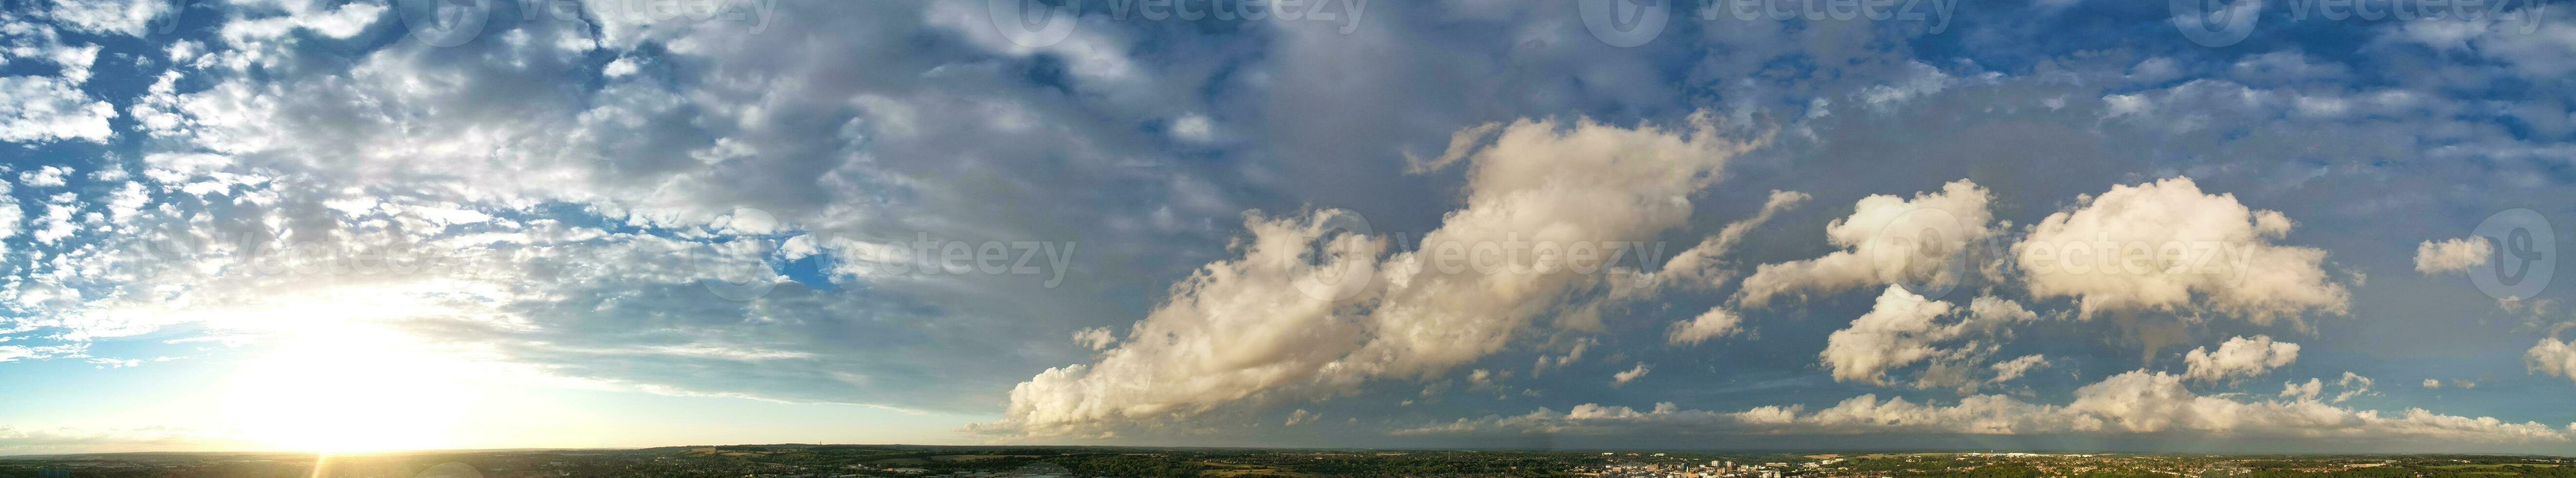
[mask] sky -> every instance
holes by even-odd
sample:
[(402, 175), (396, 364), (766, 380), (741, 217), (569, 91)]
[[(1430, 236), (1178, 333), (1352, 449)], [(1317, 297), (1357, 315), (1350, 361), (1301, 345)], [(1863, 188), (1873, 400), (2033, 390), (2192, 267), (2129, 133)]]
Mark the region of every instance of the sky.
[(1956, 0), (1310, 0), (924, 0), (0, 0), (0, 454), (850, 443), (1718, 449), (1857, 448), (2167, 451), (2448, 451), (2576, 454), (2576, 291), (2552, 284), (2561, 222), (2576, 216), (2576, 8), (2547, 2)]

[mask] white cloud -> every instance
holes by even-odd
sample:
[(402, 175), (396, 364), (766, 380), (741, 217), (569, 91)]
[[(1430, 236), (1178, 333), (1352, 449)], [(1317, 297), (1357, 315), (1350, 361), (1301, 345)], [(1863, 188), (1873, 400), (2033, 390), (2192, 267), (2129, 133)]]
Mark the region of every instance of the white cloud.
[(1311, 423), (1322, 418), (1322, 413), (1316, 413), (1303, 409), (1297, 409), (1288, 416), (1283, 426), (1295, 426), (1301, 423)]
[(112, 105), (104, 101), (93, 101), (73, 83), (53, 77), (15, 76), (0, 78), (0, 141), (29, 142), (74, 139), (103, 143), (113, 135), (107, 120), (118, 116)]
[[(2526, 351), (2525, 360), (2530, 372), (2566, 378), (2576, 381), (2576, 347), (2552, 337), (2543, 339)], [(2436, 382), (2427, 379), (2428, 389)]]
[(2475, 266), (2486, 264), (2493, 245), (2481, 238), (2459, 238), (2436, 241), (2425, 241), (2419, 245), (2414, 260), (2415, 270), (2428, 275), (2445, 272), (2464, 272)]
[(1615, 387), (1623, 386), (1628, 383), (1644, 376), (1650, 372), (1650, 365), (1640, 362), (1631, 369), (1613, 374), (1612, 386)]
[(2033, 354), (2006, 361), (1995, 363), (1990, 366), (1996, 373), (1991, 382), (1996, 383), (2001, 383), (2020, 378), (2035, 368), (2050, 365), (2043, 355)]
[(2252, 338), (2234, 337), (2221, 344), (2218, 350), (2213, 352), (2204, 347), (2194, 349), (2185, 356), (2187, 370), (2184, 376), (2197, 380), (2216, 381), (2259, 376), (2295, 361), (2301, 347), (2294, 343), (2272, 341), (2271, 337), (2258, 335)]
[(60, 66), (62, 79), (75, 86), (84, 84), (91, 76), (91, 71), (102, 48), (96, 45), (71, 46), (67, 45), (56, 45), (45, 52), (45, 58)]
[(1679, 345), (1695, 345), (1712, 338), (1727, 336), (1739, 332), (1742, 318), (1737, 314), (1722, 307), (1714, 307), (1691, 320), (1678, 322), (1671, 325), (1666, 335), (1668, 343)]
[(1562, 413), (1543, 408), (1525, 415), (1471, 419), (1394, 431), (1399, 435), (1431, 435), (1497, 433), (1523, 434), (1784, 435), (1836, 435), (1898, 433), (1952, 433), (1989, 435), (2068, 434), (2099, 436), (2158, 434), (2209, 437), (2269, 437), (2335, 440), (2384, 440), (2394, 438), (2485, 443), (2554, 443), (2570, 441), (2569, 431), (2536, 422), (2512, 423), (2489, 417), (2446, 416), (2415, 407), (2391, 416), (2375, 410), (2356, 410), (2329, 405), (2301, 392), (2277, 400), (2238, 401), (2238, 394), (2202, 395), (2186, 390), (2182, 376), (2134, 370), (2079, 388), (2067, 405), (2032, 404), (2005, 395), (1972, 395), (1946, 406), (1862, 394), (1825, 409), (1808, 412), (1801, 406), (1766, 406), (1735, 412), (1688, 411), (1666, 402), (1646, 411), (1587, 403)]
[(2450, 54), (2471, 55), (2496, 61), (2511, 67), (2509, 71), (2530, 79), (2558, 79), (2576, 71), (2576, 62), (2568, 59), (2576, 52), (2576, 28), (2548, 16), (2545, 6), (2526, 5), (2512, 12), (2498, 8), (2491, 14), (2473, 19), (2462, 18), (2439, 22), (2410, 22), (2385, 31), (2380, 40), (2416, 43)]
[(2427, 378), (2422, 383), (2422, 387), (2429, 389), (2438, 389), (2442, 387), (2442, 383), (2437, 379), (2431, 379)]
[(2239, 316), (2260, 324), (2310, 311), (2339, 314), (2346, 312), (2349, 299), (2345, 286), (2332, 282), (2323, 267), (2325, 250), (2272, 244), (2271, 240), (2286, 236), (2294, 224), (2280, 212), (2249, 209), (2229, 194), (2204, 194), (2190, 178), (2178, 177), (2134, 186), (2120, 185), (2097, 197), (2083, 198), (2080, 206), (2051, 215), (2031, 227), (2028, 235), (2014, 247), (2024, 281), (2034, 297), (2077, 297), (2084, 318), (2101, 311), (2206, 311)]
[(65, 185), (65, 180), (70, 172), (69, 168), (58, 166), (49, 165), (23, 173), (19, 177), (20, 183), (26, 186), (39, 188), (50, 187), (57, 187)]
[(1062, 60), (1080, 88), (1101, 91), (1120, 98), (1142, 101), (1152, 79), (1127, 53), (1131, 41), (1109, 28), (1078, 28), (1064, 38), (1035, 47), (1023, 45), (991, 26), (990, 18), (981, 5), (961, 3), (940, 3), (923, 9), (923, 24), (944, 28), (973, 44), (990, 52), (1014, 56), (1051, 55)]
[[(1952, 344), (1976, 331), (1991, 329), (2002, 324), (2036, 319), (2036, 315), (2009, 300), (1980, 296), (1964, 311), (1950, 303), (1932, 300), (1906, 291), (1902, 286), (1889, 286), (1876, 300), (1871, 311), (1853, 320), (1848, 326), (1829, 335), (1825, 349), (1817, 355), (1836, 380), (1886, 385), (1888, 371), (1928, 361), (1945, 370), (1960, 362), (1980, 361), (1992, 348), (1975, 342)], [(1998, 382), (2003, 378), (1978, 381), (1940, 377), (1928, 372), (1916, 385), (1926, 387), (1945, 384), (1970, 385), (1981, 382)], [(1991, 367), (1999, 374), (2017, 375), (2028, 370), (2028, 363), (2015, 368)], [(1945, 324), (1941, 320), (1944, 316), (1964, 316)]]
[(1453, 212), (1413, 250), (1383, 258), (1385, 239), (1341, 233), (1338, 213), (1318, 213), (1305, 219), (1253, 216), (1245, 222), (1252, 235), (1239, 246), (1240, 258), (1209, 264), (1178, 287), (1128, 335), (1162, 339), (1130, 341), (1102, 353), (1098, 363), (1052, 368), (1013, 388), (1004, 421), (978, 428), (987, 432), (1050, 435), (1098, 432), (1144, 422), (1183, 418), (1254, 397), (1340, 394), (1374, 378), (1430, 376), (1500, 351), (1545, 312), (1567, 308), (1567, 292), (1598, 285), (1602, 276), (1584, 272), (1580, 264), (1538, 261), (1533, 254), (1510, 254), (1503, 264), (1466, 264), (1454, 260), (1466, 248), (1480, 245), (1638, 241), (1685, 223), (1693, 207), (1684, 198), (1717, 179), (1723, 165), (1748, 145), (1720, 138), (1712, 118), (1696, 114), (1689, 130), (1614, 127), (1584, 120), (1567, 123), (1525, 120), (1501, 128), (1490, 145), (1472, 150), (1464, 208)]
[(1753, 217), (1730, 223), (1692, 247), (1675, 255), (1654, 272), (1640, 275), (1636, 282), (1614, 292), (1647, 296), (1668, 288), (1684, 290), (1702, 290), (1716, 287), (1733, 278), (1733, 273), (1725, 268), (1728, 262), (1723, 259), (1752, 231), (1762, 226), (1779, 213), (1795, 207), (1810, 198), (1806, 193), (1775, 190), (1767, 197), (1763, 206)]
[(1937, 324), (1936, 319), (1950, 314), (1953, 304), (1933, 301), (1906, 291), (1900, 286), (1889, 286), (1877, 300), (1871, 311), (1855, 319), (1848, 327), (1833, 332), (1819, 356), (1837, 381), (1856, 381), (1884, 384), (1884, 371), (1929, 359), (1964, 352), (1934, 347), (1935, 343), (1949, 340), (1966, 332), (1966, 323)]
[(2342, 376), (2337, 383), (2339, 389), (2341, 390), (2331, 402), (2336, 403), (2341, 403), (2355, 397), (2373, 394), (2372, 389), (2376, 382), (2372, 379), (2347, 371)]
[(1093, 350), (1100, 350), (1116, 343), (1117, 339), (1111, 330), (1106, 327), (1094, 327), (1077, 330), (1072, 336), (1075, 342)]
[(113, 33), (139, 37), (146, 36), (146, 29), (155, 17), (166, 14), (175, 4), (162, 0), (52, 0), (52, 6), (47, 12), (48, 16), (74, 29), (91, 33)]
[(630, 57), (620, 57), (603, 67), (602, 72), (603, 76), (610, 78), (617, 78), (636, 73), (639, 69), (639, 65), (637, 61)]
[(206, 52), (204, 44), (190, 40), (179, 40), (170, 43), (165, 50), (165, 54), (168, 60), (174, 63), (183, 64), (189, 63), (200, 55)]
[(1193, 143), (1209, 143), (1217, 140), (1217, 134), (1214, 123), (1205, 115), (1193, 113), (1173, 119), (1169, 127), (1169, 133), (1177, 140)]
[(223, 24), (219, 33), (227, 42), (237, 45), (249, 45), (273, 41), (297, 30), (306, 30), (331, 38), (349, 38), (361, 32), (376, 21), (387, 7), (383, 5), (360, 3), (343, 4), (326, 11), (317, 9), (318, 3), (302, 2), (280, 2), (286, 9), (286, 15), (236, 20)]
[(1588, 336), (1573, 340), (1571, 345), (1563, 355), (1543, 355), (1539, 357), (1533, 367), (1533, 375), (1544, 373), (1550, 369), (1561, 368), (1582, 359), (1589, 348), (1598, 342)]
[(2323, 388), (2323, 383), (2321, 379), (2312, 378), (2307, 382), (2303, 384), (2294, 381), (2285, 383), (2285, 389), (2278, 395), (2283, 398), (2294, 398), (2304, 400), (2313, 400), (2321, 395)]
[(1932, 96), (1958, 83), (1957, 79), (1943, 72), (1939, 68), (1920, 62), (1908, 62), (1903, 68), (1903, 78), (1892, 84), (1873, 85), (1860, 91), (1857, 95), (1864, 104), (1883, 111), (1914, 98)]
[(79, 231), (79, 225), (76, 216), (79, 212), (81, 205), (76, 193), (66, 192), (52, 195), (46, 203), (45, 213), (33, 221), (38, 227), (31, 232), (30, 237), (37, 242), (50, 245), (59, 243), (63, 239), (71, 236)]
[[(13, 188), (9, 182), (0, 180), (0, 239), (7, 239), (15, 236), (22, 232), (25, 214), (17, 198), (11, 193)], [(0, 253), (8, 252), (6, 242), (0, 242)]]
[(1747, 306), (1761, 307), (1776, 295), (1805, 291), (1828, 294), (1862, 286), (1917, 281), (1944, 288), (1964, 278), (1965, 254), (1971, 246), (1996, 234), (1988, 204), (1993, 194), (1965, 178), (1944, 185), (1939, 192), (1918, 193), (1911, 201), (1895, 195), (1871, 195), (1856, 202), (1852, 215), (1829, 223), (1826, 230), (1828, 242), (1843, 249), (1815, 259), (1762, 265), (1745, 280), (1737, 296)]

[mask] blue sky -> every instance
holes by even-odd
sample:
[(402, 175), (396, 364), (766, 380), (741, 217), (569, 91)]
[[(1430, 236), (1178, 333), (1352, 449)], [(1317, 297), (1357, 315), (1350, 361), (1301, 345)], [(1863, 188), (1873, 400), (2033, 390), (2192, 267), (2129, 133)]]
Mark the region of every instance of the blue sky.
[(2160, 450), (2545, 452), (2576, 451), (2576, 360), (2566, 288), (2551, 286), (2576, 161), (2576, 17), (2550, 1), (2458, 6), (2421, 2), (1799, 1), (1323, 1), (1242, 17), (1244, 2), (795, 1), (0, 0), (0, 199), (0, 381), (0, 453), (172, 450), (647, 446), (763, 442), (1163, 444), (1275, 446), (1998, 448)]

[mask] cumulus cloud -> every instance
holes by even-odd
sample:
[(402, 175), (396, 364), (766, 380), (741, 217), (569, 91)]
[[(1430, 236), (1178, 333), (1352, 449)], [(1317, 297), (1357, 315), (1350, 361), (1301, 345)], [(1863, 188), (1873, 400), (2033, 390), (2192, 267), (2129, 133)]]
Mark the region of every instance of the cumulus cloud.
[[(2576, 347), (2552, 337), (2543, 339), (2525, 352), (2525, 361), (2530, 372), (2566, 378), (2576, 381)], [(2428, 379), (2426, 383), (2428, 388), (2432, 388), (2439, 383)]]
[(1964, 252), (1998, 232), (1988, 207), (1992, 193), (1964, 178), (1944, 185), (1940, 191), (1919, 193), (1911, 200), (1892, 195), (1871, 195), (1855, 203), (1853, 214), (1827, 224), (1827, 242), (1842, 249), (1814, 259), (1762, 265), (1744, 281), (1736, 296), (1747, 306), (1760, 307), (1777, 295), (1810, 291), (1827, 294), (1874, 284), (1894, 284), (1915, 281), (1943, 288), (1963, 279)]
[(71, 171), (67, 168), (59, 166), (48, 165), (23, 173), (19, 177), (20, 184), (30, 187), (53, 187), (64, 186), (66, 178)]
[(76, 83), (53, 77), (13, 76), (0, 78), (0, 141), (31, 142), (62, 140), (82, 140), (104, 144), (113, 134), (108, 122), (119, 115), (110, 103), (91, 99), (79, 89)]
[(1827, 346), (1819, 355), (1837, 381), (1860, 381), (1884, 384), (1884, 370), (1906, 365), (1956, 351), (1935, 348), (1932, 344), (1953, 338), (1964, 332), (1966, 323), (1936, 324), (1936, 319), (1951, 313), (1951, 303), (1933, 301), (1907, 292), (1900, 286), (1890, 286), (1877, 300), (1872, 310), (1856, 319), (1846, 328), (1833, 332), (1828, 338)]
[(2563, 443), (2571, 439), (2567, 430), (2536, 422), (2512, 423), (2493, 418), (2445, 415), (2414, 407), (2395, 414), (2338, 407), (2317, 400), (2303, 390), (2274, 400), (2238, 400), (2235, 394), (2201, 395), (2185, 389), (2183, 376), (2136, 370), (2081, 387), (2066, 405), (2034, 404), (2003, 395), (1972, 395), (1947, 406), (1868, 394), (1850, 398), (1828, 408), (1810, 411), (1801, 406), (1765, 406), (1734, 412), (1687, 410), (1665, 402), (1648, 411), (1586, 403), (1563, 413), (1544, 408), (1524, 415), (1465, 419), (1395, 431), (1403, 435), (1506, 434), (1800, 435), (1841, 435), (1891, 433), (2034, 434), (2068, 434), (2102, 436), (2133, 434), (2173, 434), (2214, 437), (2272, 437), (2341, 440), (2377, 440), (2403, 438), (2491, 443)]
[(1075, 342), (1093, 350), (1100, 350), (1116, 343), (1117, 339), (1111, 330), (1105, 327), (1092, 327), (1078, 330), (1071, 335)]
[[(1134, 327), (1131, 336), (1162, 339), (1130, 341), (1108, 350), (1097, 363), (1048, 369), (1014, 388), (1002, 422), (981, 427), (989, 432), (1046, 435), (1083, 433), (1193, 415), (1255, 397), (1333, 395), (1380, 377), (1428, 377), (1499, 351), (1544, 312), (1566, 307), (1568, 293), (1602, 283), (1589, 264), (1539, 260), (1534, 254), (1476, 254), (1469, 250), (1513, 244), (1552, 244), (1569, 247), (1643, 240), (1687, 221), (1693, 206), (1683, 198), (1716, 180), (1726, 161), (1749, 146), (1719, 136), (1713, 118), (1700, 114), (1686, 130), (1616, 127), (1588, 121), (1524, 120), (1496, 128), (1489, 144), (1453, 147), (1451, 153), (1469, 164), (1465, 207), (1452, 213), (1412, 251), (1383, 256), (1387, 243), (1379, 237), (1344, 233), (1330, 213), (1277, 219), (1255, 215), (1245, 223), (1252, 236), (1238, 247), (1239, 257), (1204, 266)], [(1467, 264), (1458, 258), (1502, 256), (1501, 263)]]
[(2414, 258), (2415, 270), (2428, 275), (2446, 272), (2465, 272), (2472, 267), (2485, 264), (2492, 250), (2492, 244), (2481, 238), (2459, 238), (2436, 241), (2426, 241), (2420, 244)]
[(2035, 297), (2070, 297), (2078, 299), (2082, 317), (2105, 311), (2203, 311), (2239, 316), (2260, 324), (2309, 312), (2341, 314), (2347, 310), (2350, 296), (2343, 285), (2331, 281), (2323, 266), (2325, 250), (2276, 244), (2271, 241), (2288, 235), (2294, 223), (2280, 212), (2246, 208), (2231, 194), (2205, 194), (2191, 178), (2178, 177), (2136, 185), (2118, 185), (2097, 197), (2081, 198), (2078, 206), (2053, 214), (2031, 226), (2028, 235), (2014, 247), (2024, 283)]
[(1631, 369), (1613, 374), (1612, 386), (1615, 387), (1623, 386), (1628, 383), (1644, 376), (1650, 372), (1650, 365), (1640, 362)]
[[(1980, 296), (1965, 309), (1906, 291), (1902, 286), (1889, 286), (1877, 299), (1871, 310), (1852, 321), (1847, 327), (1829, 334), (1826, 347), (1818, 356), (1837, 381), (1852, 381), (1886, 385), (1888, 371), (1924, 362), (1951, 363), (1976, 360), (1991, 352), (1991, 345), (1953, 343), (1975, 332), (1990, 330), (2002, 324), (2035, 319), (2036, 315), (2008, 300)], [(2007, 373), (2016, 378), (2034, 363), (2027, 364), (1992, 367), (2000, 377)], [(1929, 373), (1918, 385), (1925, 386), (1944, 384), (1944, 380)], [(1996, 383), (2009, 378), (1984, 380)], [(2037, 356), (2023, 358), (2036, 362)]]
[(1320, 419), (1323, 415), (1320, 413), (1316, 413), (1303, 409), (1296, 409), (1286, 419), (1283, 426), (1295, 426), (1304, 423), (1310, 423)]
[(93, 33), (113, 33), (139, 37), (144, 37), (146, 28), (154, 18), (166, 14), (175, 6), (168, 2), (155, 0), (53, 0), (50, 9), (45, 12), (47, 16), (73, 29)]
[(2273, 341), (2270, 337), (2258, 335), (2252, 338), (2234, 337), (2221, 344), (2214, 353), (2205, 347), (2192, 349), (2185, 357), (2187, 366), (2186, 377), (2206, 381), (2215, 381), (2259, 376), (2296, 361), (2300, 348), (2299, 344)]
[(1722, 307), (1713, 308), (1691, 320), (1673, 323), (1666, 334), (1668, 343), (1679, 345), (1695, 345), (1712, 338), (1727, 336), (1738, 332), (1742, 321), (1741, 316)]
[(2296, 382), (2285, 382), (2284, 389), (2278, 396), (2285, 398), (2296, 398), (2304, 400), (2314, 400), (2323, 392), (2323, 383), (2321, 379), (2312, 378), (2307, 382), (2303, 384)]
[(2031, 370), (2049, 365), (2049, 363), (2043, 355), (2033, 354), (2010, 360), (1995, 363), (1990, 366), (1995, 372), (1995, 376), (1990, 380), (1994, 383), (2001, 383), (2017, 379), (2025, 375)]

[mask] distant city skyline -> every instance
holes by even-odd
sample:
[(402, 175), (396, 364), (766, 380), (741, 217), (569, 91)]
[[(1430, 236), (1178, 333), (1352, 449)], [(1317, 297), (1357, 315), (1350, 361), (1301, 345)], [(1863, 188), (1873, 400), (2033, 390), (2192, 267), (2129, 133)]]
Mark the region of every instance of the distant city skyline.
[(2556, 274), (2562, 226), (2576, 218), (2576, 9), (2540, 2), (2269, 2), (1645, 0), (1490, 1), (622, 0), (0, 0), (0, 352), (0, 455), (229, 450), (316, 452), (815, 443), (1513, 449), (2576, 453), (2576, 312)]

